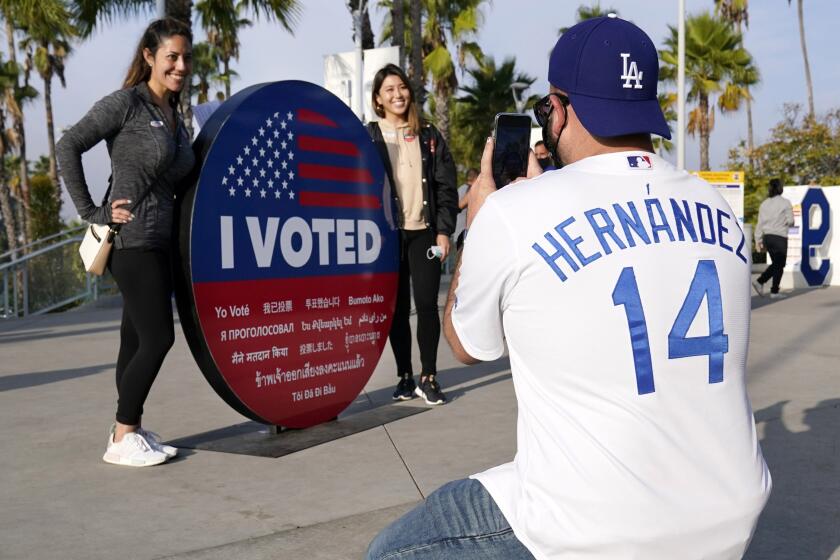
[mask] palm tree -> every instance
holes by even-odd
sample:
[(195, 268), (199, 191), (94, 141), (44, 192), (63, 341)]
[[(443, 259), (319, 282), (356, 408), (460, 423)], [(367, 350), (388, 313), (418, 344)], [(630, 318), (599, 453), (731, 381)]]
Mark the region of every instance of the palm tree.
[[(17, 62), (16, 31), (25, 27), (27, 21), (38, 20), (46, 22), (52, 26), (62, 26), (61, 18), (66, 17), (66, 11), (58, 0), (0, 0), (0, 15), (4, 20), (7, 42), (7, 52), (10, 62), (18, 67), (19, 71), (15, 77), (15, 98), (16, 104), (10, 107), (9, 113), (12, 118), (12, 125), (10, 142), (17, 152), (17, 186), (22, 204), (18, 206), (18, 219), (25, 245), (30, 241), (29, 215), (30, 199), (29, 173), (27, 167), (26, 135), (22, 108), (26, 102), (36, 98), (39, 93), (28, 83), (32, 65), (31, 56), (26, 56), (23, 67)], [(22, 73), (24, 79), (23, 83), (19, 82)]]
[[(675, 107), (677, 103), (677, 94), (674, 92), (660, 92), (657, 96), (664, 117), (670, 129), (672, 124), (677, 120), (677, 116)], [(665, 138), (654, 135), (652, 139), (655, 152), (661, 156), (663, 152), (671, 152), (673, 148), (673, 143)]]
[(736, 28), (741, 32), (741, 26), (749, 27), (748, 0), (715, 0), (715, 13), (724, 20), (729, 22), (736, 26)]
[(215, 48), (209, 42), (200, 42), (193, 45), (192, 76), (198, 80), (192, 84), (197, 91), (197, 102), (201, 104), (209, 101), (209, 90), (212, 83), (223, 81), (219, 72), (219, 58)]
[[(492, 128), (493, 116), (501, 112), (512, 112), (516, 110), (511, 88), (512, 84), (519, 82), (531, 86), (537, 79), (517, 70), (515, 57), (506, 58), (499, 67), (492, 57), (485, 57), (480, 65), (466, 71), (472, 84), (460, 87), (464, 95), (456, 99), (454, 110), (452, 148), (458, 162), (472, 162), (472, 166), (478, 162), (486, 139)], [(526, 101), (526, 106), (532, 106), (539, 96), (531, 96)]]
[[(804, 23), (803, 0), (797, 0), (797, 11), (799, 27), (800, 41), (803, 57), (808, 97), (809, 117), (813, 119), (815, 115), (813, 96), (813, 87), (807, 50)], [(788, 0), (789, 7), (792, 0)]]
[(57, 34), (52, 37), (35, 32), (30, 28), (29, 35), (23, 42), (25, 48), (30, 49), (34, 47), (34, 66), (43, 81), (43, 91), (46, 116), (48, 147), (48, 153), (50, 160), (50, 171), (49, 176), (56, 188), (57, 196), (59, 183), (57, 163), (55, 153), (55, 127), (53, 114), (52, 93), (52, 82), (54, 77), (58, 78), (62, 87), (66, 87), (66, 81), (64, 73), (64, 62), (72, 51), (69, 40), (64, 36)]
[[(618, 15), (618, 11), (611, 7), (604, 9), (600, 8), (600, 2), (596, 1), (592, 6), (580, 5), (576, 13), (576, 22), (579, 23), (586, 20), (598, 17), (604, 17), (611, 13)], [(564, 34), (570, 27), (561, 27), (558, 31), (558, 35)]]
[(42, 7), (50, 5), (52, 9), (48, 18), (44, 10), (31, 11), (20, 22), (24, 36), (21, 46), (28, 52), (32, 52), (34, 66), (43, 81), (43, 91), (46, 117), (48, 144), (48, 153), (50, 160), (50, 177), (56, 189), (56, 196), (60, 200), (58, 171), (55, 153), (55, 128), (53, 115), (52, 92), (53, 77), (57, 77), (62, 87), (67, 87), (64, 72), (64, 62), (71, 52), (70, 42), (79, 35), (71, 22), (71, 13), (65, 2), (39, 2)]
[(410, 30), (411, 41), (410, 42), (410, 68), (409, 77), (413, 82), (412, 86), (415, 94), (415, 98), (419, 109), (422, 113), (422, 108), (425, 102), (425, 73), (423, 69), (422, 20), (422, 0), (409, 0), (409, 18), (411, 23)]
[[(362, 22), (362, 49), (371, 49), (375, 47), (375, 39), (370, 20), (369, 9), (370, 0), (347, 0), (347, 7), (353, 17), (361, 2), (363, 8), (361, 16)], [(355, 42), (355, 20), (354, 23), (353, 37)]]
[[(751, 65), (753, 59), (742, 45), (742, 36), (727, 23), (706, 13), (687, 17), (685, 44), (685, 77), (690, 86), (687, 97), (687, 101), (697, 101), (697, 107), (689, 113), (688, 133), (700, 135), (700, 170), (709, 170), (709, 147), (710, 133), (714, 126), (714, 108), (710, 101), (713, 96), (726, 89), (727, 84), (733, 81), (735, 75), (742, 69)], [(664, 64), (660, 72), (660, 80), (675, 82), (677, 73), (677, 46), (678, 42), (677, 29), (669, 25), (670, 35), (665, 41), (666, 48), (660, 51), (660, 58)]]
[[(760, 74), (757, 67), (751, 65), (748, 69), (742, 69), (736, 74), (733, 84), (733, 89), (729, 95), (721, 96), (719, 106), (722, 111), (739, 108), (741, 100), (745, 101), (747, 111), (748, 131), (747, 142), (748, 158), (751, 169), (754, 165), (754, 140), (752, 116), (752, 100), (751, 89), (760, 83)], [(749, 27), (748, 0), (715, 0), (715, 11), (724, 20), (732, 24), (740, 32)]]
[(751, 89), (760, 83), (760, 72), (753, 63), (739, 68), (733, 74), (731, 82), (727, 84), (725, 89), (718, 99), (718, 106), (721, 112), (738, 111), (742, 102), (746, 105), (748, 130), (747, 135), (747, 142), (748, 160), (752, 169), (754, 161), (754, 143), (753, 124), (751, 106), (752, 100)]
[(214, 50), (222, 65), (222, 70), (218, 75), (225, 88), (225, 99), (229, 98), (231, 94), (231, 79), (233, 75), (230, 65), (230, 60), (239, 58), (239, 33), (242, 28), (251, 26), (252, 22), (248, 19), (239, 17), (239, 9), (233, 5), (233, 0), (199, 0), (196, 7), (201, 25), (207, 32), (207, 42)]
[(300, 7), (297, 0), (219, 0), (199, 0), (195, 6), (202, 27), (207, 31), (208, 41), (215, 48), (222, 63), (222, 71), (219, 76), (225, 82), (225, 96), (229, 99), (231, 92), (231, 78), (230, 61), (239, 59), (239, 31), (253, 23), (240, 15), (245, 11), (250, 9), (258, 19), (261, 14), (269, 20), (279, 22), (289, 33), (293, 33), (293, 27), (300, 12)]
[(456, 63), (453, 59), (448, 43), (449, 38), (455, 45), (457, 66), (463, 73), (469, 58), (479, 63), (483, 57), (481, 49), (477, 43), (472, 41), (479, 27), (481, 18), (479, 7), (483, 0), (427, 0), (427, 17), (424, 36), (424, 69), (432, 76), (435, 104), (435, 120), (438, 128), (445, 139), (449, 140), (450, 101), (459, 86), (456, 71)]
[[(19, 111), (15, 98), (19, 70), (17, 64), (11, 61), (3, 61), (0, 56), (0, 158), (4, 159), (10, 148), (7, 138), (6, 119), (9, 112)], [(18, 242), (16, 222), (13, 208), (10, 188), (5, 166), (0, 164), (0, 212), (2, 216), (9, 249), (15, 258), (18, 248)]]
[[(28, 173), (26, 167), (26, 158), (25, 129), (23, 125), (23, 111), (16, 111), (13, 115), (13, 127), (16, 137), (19, 153), (18, 164), (23, 163), (18, 167), (20, 197), (23, 202), (23, 211), (19, 213), (18, 220), (22, 219), (21, 228), (26, 235), (29, 229), (26, 225), (26, 216), (29, 212), (29, 197), (30, 193)], [(16, 11), (22, 8), (31, 9), (31, 7), (21, 3), (8, 0), (1, 0), (0, 5), (0, 14), (4, 19), (7, 42), (7, 49), (10, 62), (17, 65), (15, 34)], [(15, 86), (16, 90), (20, 88), (18, 76), (15, 75)], [(24, 240), (24, 245), (29, 244), (28, 234)], [(15, 97), (20, 108), (21, 102), (16, 93)]]
[(132, 18), (139, 15), (148, 15), (153, 13), (156, 8), (156, 0), (71, 0), (74, 24), (82, 38), (86, 38), (90, 36), (99, 24), (112, 22), (120, 18)]
[(393, 26), (391, 40), (391, 45), (399, 48), (398, 65), (404, 69), (405, 34), (404, 4), (404, 0), (399, 0), (392, 3), (390, 15)]

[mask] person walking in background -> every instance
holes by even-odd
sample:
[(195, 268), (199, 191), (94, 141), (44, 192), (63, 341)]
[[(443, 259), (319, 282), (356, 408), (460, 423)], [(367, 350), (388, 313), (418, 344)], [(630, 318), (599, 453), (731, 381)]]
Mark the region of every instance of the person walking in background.
[(466, 226), (466, 222), (467, 194), (469, 189), (472, 185), (479, 174), (479, 170), (475, 168), (468, 168), (465, 183), (458, 188), (458, 212), (454, 236), (456, 240), (456, 250), (460, 250), (463, 244), (464, 231)]
[[(177, 448), (162, 444), (158, 435), (141, 427), (143, 405), (165, 357), (174, 342), (174, 329), (171, 303), (172, 281), (171, 251), (175, 185), (192, 170), (195, 160), (186, 128), (177, 110), (179, 94), (190, 76), (192, 57), (192, 36), (189, 28), (175, 19), (167, 18), (153, 21), (144, 32), (121, 89), (103, 98), (74, 126), (65, 132), (56, 147), (64, 183), (80, 216), (91, 223), (120, 225), (108, 266), (123, 298), (123, 310), (116, 370), (118, 399), (116, 419), (108, 438), (104, 461), (113, 464), (138, 467), (160, 464), (177, 454)], [(111, 184), (101, 207), (93, 202), (83, 171), (82, 155), (103, 140), (107, 145), (112, 167)]]
[[(372, 107), (380, 120), (368, 124), (368, 130), (377, 147), (392, 189), (397, 215), (400, 238), (400, 266), (396, 308), (389, 336), (390, 343), (395, 356), (399, 380), (393, 395), (394, 400), (409, 400), (415, 395), (422, 397), (428, 405), (439, 405), (447, 401), (436, 378), (437, 351), (440, 337), (440, 322), (438, 302), (442, 262), (450, 252), (450, 236), (454, 233), (458, 203), (454, 162), (444, 139), (433, 125), (421, 122), (407, 76), (397, 65), (388, 64), (376, 73), (372, 87)], [(415, 383), (411, 357), (410, 299), (412, 287), (417, 314), (417, 339), (420, 351), (421, 371), (419, 385)]]
[(549, 171), (559, 169), (554, 164), (554, 159), (545, 144), (544, 140), (538, 140), (534, 145), (534, 153), (540, 166), (543, 171)]
[(785, 297), (779, 291), (780, 283), (786, 261), (788, 241), (788, 229), (794, 225), (792, 203), (782, 196), (783, 186), (779, 178), (770, 179), (768, 197), (760, 205), (757, 223), (755, 231), (755, 243), (758, 251), (767, 250), (771, 263), (757, 279), (752, 282), (753, 287), (760, 296), (764, 295), (766, 282), (772, 279), (770, 294), (771, 298)]

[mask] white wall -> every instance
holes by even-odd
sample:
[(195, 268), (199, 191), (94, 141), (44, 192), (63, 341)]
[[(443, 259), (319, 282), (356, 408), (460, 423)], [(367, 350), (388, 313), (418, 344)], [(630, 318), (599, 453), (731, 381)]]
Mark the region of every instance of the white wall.
[[(814, 248), (814, 254), (810, 258), (811, 267), (818, 268), (824, 259), (829, 259), (830, 263), (829, 272), (823, 285), (840, 285), (840, 274), (833, 274), (840, 261), (840, 241), (833, 243), (833, 234), (840, 218), (840, 186), (824, 187), (796, 186), (785, 187), (783, 196), (790, 200), (793, 206), (795, 224), (789, 231), (788, 254), (784, 273), (781, 284), (781, 289), (804, 288), (809, 286), (801, 272), (802, 248), (802, 214), (801, 203), (809, 188), (821, 188), (829, 204), (830, 210), (830, 229), (822, 245)], [(827, 217), (821, 216), (818, 208), (812, 207), (810, 219), (811, 228), (820, 224)]]

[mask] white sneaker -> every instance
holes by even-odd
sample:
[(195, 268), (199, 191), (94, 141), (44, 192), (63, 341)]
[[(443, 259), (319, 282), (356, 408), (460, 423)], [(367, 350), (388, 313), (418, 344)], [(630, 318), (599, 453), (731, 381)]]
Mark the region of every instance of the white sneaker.
[(104, 461), (111, 464), (136, 467), (143, 467), (157, 465), (165, 462), (168, 458), (167, 454), (154, 450), (144, 438), (135, 432), (131, 432), (124, 435), (120, 442), (114, 442), (114, 435), (110, 436), (106, 452), (103, 456)]
[(772, 293), (769, 295), (770, 299), (783, 299), (787, 297), (787, 295), (782, 293)]
[(756, 292), (759, 296), (764, 297), (764, 291), (765, 287), (757, 281), (753, 280), (751, 283)]
[(155, 450), (164, 453), (170, 458), (174, 458), (178, 454), (178, 450), (176, 447), (168, 445), (162, 443), (160, 437), (157, 433), (140, 428), (138, 428), (137, 433), (144, 437), (151, 447)]
[[(161, 443), (161, 438), (157, 433), (138, 428), (136, 431), (140, 436), (144, 438), (151, 448), (165, 454), (170, 458), (177, 456), (178, 452), (178, 448)], [(116, 424), (112, 423), (109, 430), (109, 436), (113, 437), (116, 428)]]

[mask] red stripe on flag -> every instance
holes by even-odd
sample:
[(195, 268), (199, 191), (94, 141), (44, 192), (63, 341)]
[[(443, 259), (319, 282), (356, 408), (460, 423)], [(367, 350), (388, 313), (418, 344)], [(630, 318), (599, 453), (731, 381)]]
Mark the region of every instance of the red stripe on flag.
[(333, 121), (327, 117), (311, 110), (303, 109), (297, 109), (297, 116), (300, 121), (312, 124), (327, 126), (333, 128), (338, 128), (338, 125)]
[(298, 174), (301, 178), (310, 179), (357, 183), (372, 184), (373, 179), (368, 170), (363, 168), (355, 168), (341, 167), (304, 163), (300, 163), (298, 167)]
[(301, 191), (299, 194), (299, 203), (303, 206), (333, 207), (340, 208), (379, 209), (382, 203), (378, 197), (371, 195), (357, 195), (341, 193), (328, 193), (308, 191)]
[(356, 145), (350, 142), (309, 136), (297, 136), (297, 142), (298, 148), (305, 151), (310, 151), (349, 156), (359, 156), (360, 154)]

